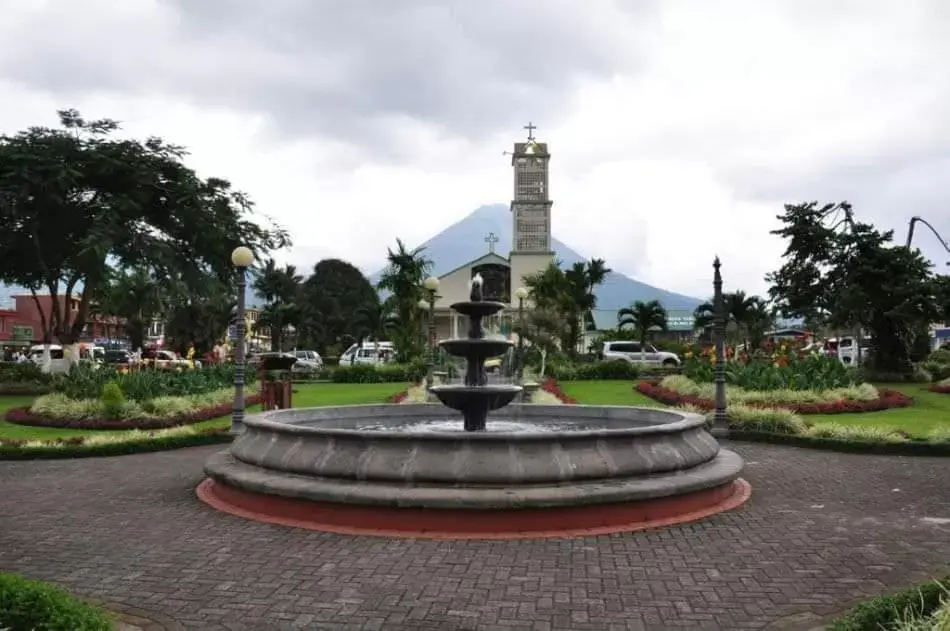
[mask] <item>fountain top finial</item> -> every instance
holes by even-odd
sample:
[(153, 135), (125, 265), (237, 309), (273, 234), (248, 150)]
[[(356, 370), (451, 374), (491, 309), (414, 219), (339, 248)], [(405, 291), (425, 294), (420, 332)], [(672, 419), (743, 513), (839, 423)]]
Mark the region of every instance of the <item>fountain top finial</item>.
[(471, 280), (470, 287), (470, 300), (473, 302), (479, 302), (483, 300), (482, 285), (483, 287), (483, 279), (480, 274), (476, 274)]

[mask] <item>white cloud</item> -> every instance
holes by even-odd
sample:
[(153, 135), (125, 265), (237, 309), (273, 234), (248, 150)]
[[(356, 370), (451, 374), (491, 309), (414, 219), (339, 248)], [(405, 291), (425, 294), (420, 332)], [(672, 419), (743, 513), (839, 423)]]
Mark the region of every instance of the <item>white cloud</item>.
[[(708, 294), (712, 256), (721, 255), (727, 284), (761, 293), (764, 274), (778, 265), (782, 245), (768, 234), (784, 201), (850, 199), (861, 215), (898, 228), (913, 214), (923, 214), (950, 235), (950, 193), (944, 184), (950, 153), (950, 75), (945, 71), (950, 57), (950, 11), (942, 1), (824, 3), (788, 1), (663, 2), (648, 14), (621, 14), (610, 2), (535, 4), (549, 19), (538, 22), (565, 39), (524, 46), (520, 54), (543, 56), (570, 45), (570, 14), (576, 12), (580, 42), (598, 28), (605, 41), (587, 58), (592, 71), (573, 66), (570, 73), (540, 92), (504, 77), (512, 92), (510, 104), (493, 91), (491, 114), (483, 102), (451, 103), (457, 123), (401, 107), (426, 98), (400, 96), (400, 110), (380, 106), (365, 118), (368, 139), (288, 120), (284, 100), (295, 83), (339, 84), (346, 81), (345, 63), (299, 61), (295, 42), (273, 43), (273, 28), (198, 40), (170, 4), (131, 0), (87, 3), (67, 21), (61, 9), (72, 4), (48, 0), (31, 3), (0, 2), (7, 26), (0, 34), (0, 129), (10, 132), (32, 124), (53, 124), (55, 108), (78, 107), (86, 116), (122, 119), (128, 133), (159, 135), (192, 149), (191, 164), (204, 174), (226, 177), (293, 232), (296, 248), (282, 256), (306, 268), (325, 256), (345, 257), (371, 272), (398, 236), (415, 245), (484, 203), (507, 202), (511, 196), (510, 164), (502, 154), (522, 133), (511, 121), (535, 119), (539, 137), (551, 143), (555, 235), (585, 255), (605, 257), (610, 267), (666, 289), (701, 296)], [(497, 41), (523, 33), (454, 10), (452, 40), (474, 32)], [(430, 72), (429, 47), (409, 51), (417, 57), (416, 90), (447, 76)], [(471, 83), (496, 66), (470, 62), (454, 79)], [(246, 99), (265, 73), (282, 89)], [(205, 89), (217, 69), (229, 79), (212, 100)], [(487, 48), (474, 40), (445, 53), (451, 59)], [(88, 87), (74, 74), (78, 64), (101, 78)], [(26, 70), (42, 60), (45, 76), (34, 81)], [(534, 107), (526, 95), (537, 93), (555, 101)], [(386, 154), (374, 154), (373, 134), (378, 134)], [(314, 118), (322, 114), (319, 97), (309, 102)], [(936, 244), (922, 239), (925, 251), (937, 257)], [(469, 121), (480, 121), (479, 133), (472, 133)], [(503, 17), (507, 5), (492, 6)]]

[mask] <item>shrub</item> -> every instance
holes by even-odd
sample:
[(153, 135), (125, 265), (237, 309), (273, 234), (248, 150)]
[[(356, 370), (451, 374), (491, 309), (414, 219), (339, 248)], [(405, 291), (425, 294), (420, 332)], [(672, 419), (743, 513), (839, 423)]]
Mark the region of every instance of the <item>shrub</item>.
[(100, 402), (103, 414), (107, 418), (122, 418), (126, 404), (126, 400), (120, 386), (115, 381), (111, 381), (103, 385), (100, 398)]
[(78, 599), (59, 587), (39, 581), (27, 579), (17, 574), (0, 573), (0, 629), (14, 631), (110, 631), (114, 628), (111, 620), (103, 611)]
[(573, 364), (569, 363), (562, 363), (551, 365), (547, 371), (550, 377), (559, 381), (588, 380), (636, 380), (640, 374), (640, 367), (624, 360), (611, 360), (602, 362)]
[(808, 429), (807, 423), (799, 415), (788, 409), (776, 408), (757, 408), (739, 404), (727, 407), (727, 414), (730, 427), (742, 431), (797, 435), (804, 434)]
[(380, 383), (417, 382), (425, 377), (427, 366), (423, 363), (415, 363), (411, 364), (393, 364), (371, 365), (362, 364), (346, 365), (340, 365), (329, 370), (328, 377), (333, 383)]
[(810, 427), (807, 431), (807, 436), (877, 444), (891, 444), (907, 442), (910, 438), (907, 434), (895, 429), (885, 427), (844, 425), (835, 423), (821, 423)]
[[(801, 357), (795, 354), (787, 353), (770, 360), (753, 359), (746, 361), (727, 361), (725, 375), (728, 384), (749, 390), (763, 391), (776, 390), (826, 390), (847, 387), (858, 382), (856, 370), (844, 366), (838, 359), (822, 355), (805, 355)], [(683, 374), (698, 383), (711, 383), (714, 379), (714, 365), (710, 357), (700, 357), (687, 360), (683, 368)]]
[(929, 615), (941, 606), (941, 601), (945, 599), (950, 588), (950, 576), (906, 590), (894, 594), (878, 597), (862, 603), (826, 627), (827, 631), (879, 631), (883, 629), (900, 629), (905, 628), (936, 631), (942, 628), (936, 625), (928, 627), (921, 626), (915, 627), (900, 626), (901, 623), (914, 618), (922, 618)]
[[(114, 368), (103, 366), (98, 368), (81, 364), (74, 367), (68, 374), (56, 375), (53, 379), (55, 391), (63, 394), (72, 399), (92, 399), (100, 397), (104, 384), (115, 382), (128, 401), (143, 401), (165, 396), (184, 396), (201, 394), (223, 389), (232, 385), (234, 380), (234, 366), (226, 364), (179, 372), (150, 369), (145, 369), (122, 372)], [(256, 382), (256, 373), (250, 372), (245, 376), (248, 383)]]
[(48, 383), (52, 377), (49, 374), (43, 373), (38, 365), (31, 361), (25, 362), (0, 362), (0, 383)]

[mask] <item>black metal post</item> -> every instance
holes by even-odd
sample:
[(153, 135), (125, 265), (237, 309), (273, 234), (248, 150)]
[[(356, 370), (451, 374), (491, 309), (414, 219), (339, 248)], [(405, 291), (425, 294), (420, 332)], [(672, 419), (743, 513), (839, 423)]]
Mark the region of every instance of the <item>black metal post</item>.
[(426, 390), (428, 391), (433, 386), (434, 378), (435, 347), (436, 341), (436, 325), (434, 307), (435, 309), (436, 294), (435, 290), (428, 290), (429, 318), (429, 331), (428, 356), (426, 376)]
[(715, 346), (715, 405), (713, 430), (716, 435), (728, 435), (728, 423), (725, 378), (725, 344), (726, 316), (722, 290), (722, 279), (720, 269), (721, 265), (718, 255), (713, 262), (714, 274), (714, 301), (715, 320), (714, 324)]
[(519, 323), (518, 344), (518, 357), (517, 380), (518, 385), (524, 385), (524, 326), (524, 299), (519, 297), (518, 313)]
[(245, 385), (245, 349), (246, 327), (246, 267), (238, 267), (237, 298), (237, 322), (235, 323), (236, 337), (235, 355), (234, 396), (230, 433), (236, 435), (243, 431), (244, 427), (245, 407), (244, 389)]

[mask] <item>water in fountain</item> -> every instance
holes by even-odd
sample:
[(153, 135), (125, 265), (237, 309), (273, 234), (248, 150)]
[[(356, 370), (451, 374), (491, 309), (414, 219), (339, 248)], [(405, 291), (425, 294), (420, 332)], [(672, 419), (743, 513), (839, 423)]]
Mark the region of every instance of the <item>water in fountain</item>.
[(440, 347), (452, 356), (465, 358), (466, 362), (465, 378), (462, 384), (433, 386), (431, 390), (445, 406), (462, 412), (464, 421), (463, 427), (464, 431), (486, 431), (488, 412), (507, 406), (521, 391), (521, 387), (509, 384), (489, 384), (485, 368), (486, 360), (504, 355), (513, 345), (508, 339), (486, 337), (482, 323), (483, 318), (494, 314), (506, 307), (504, 303), (483, 300), (481, 275), (476, 275), (472, 280), (469, 301), (451, 304), (451, 308), (458, 313), (467, 316), (470, 324), (467, 338), (448, 339), (440, 343)]

